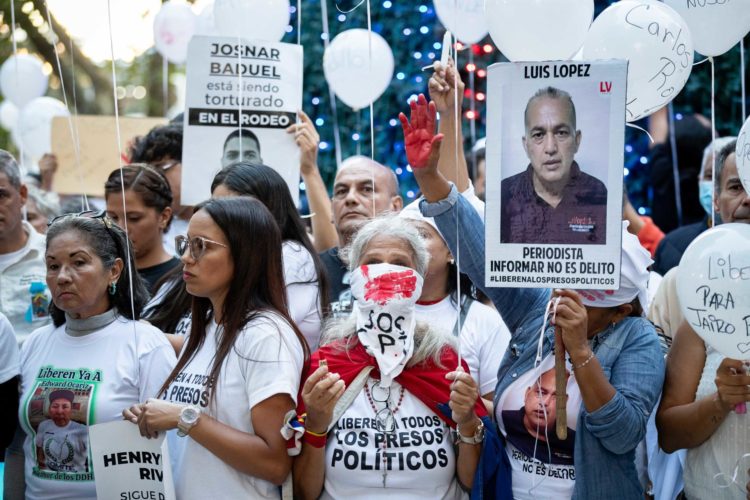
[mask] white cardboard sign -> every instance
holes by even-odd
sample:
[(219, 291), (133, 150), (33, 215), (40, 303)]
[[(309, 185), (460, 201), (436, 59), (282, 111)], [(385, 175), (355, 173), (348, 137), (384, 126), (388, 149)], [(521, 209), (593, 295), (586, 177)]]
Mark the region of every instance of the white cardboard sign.
[(188, 48), (186, 103), (182, 160), (182, 200), (184, 205), (193, 205), (209, 198), (211, 181), (222, 167), (239, 160), (261, 163), (273, 168), (284, 177), (296, 204), (299, 196), (299, 150), (292, 134), (288, 134), (285, 129), (296, 122), (296, 112), (302, 108), (303, 52), (299, 45), (223, 37), (194, 36)]

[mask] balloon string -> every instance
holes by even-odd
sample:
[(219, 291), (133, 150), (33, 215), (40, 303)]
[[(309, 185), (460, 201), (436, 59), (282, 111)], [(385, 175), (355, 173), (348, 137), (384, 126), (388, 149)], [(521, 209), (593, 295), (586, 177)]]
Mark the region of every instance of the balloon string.
[(473, 51), (469, 51), (469, 63), (475, 70), (468, 72), (469, 78), (469, 85), (471, 94), (470, 107), (472, 118), (470, 121), (470, 133), (471, 153), (472, 171), (476, 177), (477, 169), (477, 156), (474, 147), (476, 143), (476, 118), (475, 77), (476, 67), (474, 63), (474, 56)]
[[(75, 64), (75, 58), (73, 48), (73, 39), (69, 38), (69, 51), (71, 62), (71, 85), (73, 101), (73, 123), (75, 131), (76, 141), (75, 148), (76, 146), (76, 160), (80, 165), (80, 143), (79, 145), (80, 135), (78, 127), (77, 87), (76, 83)], [(84, 192), (81, 196), (84, 209), (87, 211), (91, 210), (87, 194)], [(83, 184), (83, 174), (82, 169), (79, 172), (79, 178), (82, 186)]]
[(740, 41), (740, 71), (741, 93), (742, 98), (741, 101), (742, 116), (741, 123), (744, 123), (746, 116), (746, 99), (745, 76), (745, 66), (744, 43), (744, 37)]
[[(238, 87), (238, 94), (239, 98), (237, 107), (238, 111), (238, 127), (239, 135), (238, 139), (239, 151), (239, 157), (241, 161), (244, 159), (242, 129), (243, 120), (242, 113), (243, 87), (242, 82), (242, 71), (238, 71), (237, 77)], [(238, 64), (241, 68), (242, 60), (242, 50), (238, 50), (237, 54)], [(241, 37), (238, 33), (237, 40), (237, 45), (241, 47), (243, 42)]]
[[(47, 1), (44, 3), (48, 25), (53, 37), (53, 45), (55, 56), (56, 64), (60, 80), (62, 94), (65, 106), (68, 111), (67, 121), (72, 143), (73, 144), (77, 171), (79, 179), (80, 186), (83, 186), (83, 173), (80, 161), (80, 145), (79, 138), (77, 134), (77, 128), (73, 124), (73, 117), (71, 116), (69, 103), (65, 86), (65, 80), (58, 49), (59, 38), (53, 28), (51, 17)], [(82, 193), (84, 200), (84, 208), (89, 211), (88, 201), (86, 193)]]
[(712, 170), (712, 182), (714, 186), (712, 190), (711, 219), (711, 226), (714, 227), (716, 222), (714, 205), (716, 180), (713, 175), (714, 167), (717, 153), (716, 138), (715, 107), (715, 67), (713, 57), (708, 57), (710, 63), (711, 73), (711, 122), (712, 144), (713, 161), (711, 166)]
[[(122, 161), (121, 133), (119, 121), (119, 109), (117, 93), (117, 80), (115, 68), (115, 58), (112, 27), (111, 6), (111, 0), (107, 0), (107, 9), (111, 62), (111, 68), (113, 99), (114, 105), (115, 123), (116, 139), (118, 151), (118, 162), (120, 174), (123, 214), (123, 224), (125, 233), (128, 234), (128, 226), (127, 209), (125, 199), (125, 185)], [(136, 272), (135, 267), (131, 260), (131, 251), (130, 238), (126, 236), (126, 242), (127, 260), (130, 296), (131, 311), (134, 321), (137, 317), (134, 304), (133, 281), (133, 273)], [(135, 335), (135, 320), (133, 326)]]
[(672, 103), (670, 102), (667, 107), (669, 135), (672, 165), (675, 199), (675, 206), (677, 214), (677, 219), (678, 227), (683, 225), (683, 213), (681, 195), (681, 191), (680, 178), (677, 153), (674, 112)]
[(169, 70), (169, 63), (166, 56), (162, 55), (162, 85), (163, 107), (163, 113), (165, 117), (168, 115), (169, 103), (169, 84), (168, 80)]
[[(10, 0), (11, 10), (11, 35), (13, 48), (14, 62), (14, 66), (16, 89), (19, 89), (21, 85), (18, 69), (18, 50), (16, 38), (16, 31), (15, 8), (14, 0)], [(19, 164), (24, 166), (24, 150), (23, 141), (19, 138), (18, 142), (19, 156)]]
[(645, 129), (637, 125), (630, 123), (628, 123), (624, 124), (628, 127), (633, 128), (645, 133), (648, 137), (651, 143), (655, 142), (653, 138), (649, 132)]
[(693, 63), (693, 66), (696, 66), (704, 63), (712, 59), (710, 58), (712, 57), (706, 57), (706, 58), (700, 61), (696, 62)]
[[(357, 4), (350, 9), (348, 10), (344, 10), (340, 9), (338, 4), (339, 3), (335, 2), (336, 9), (341, 13), (346, 14), (350, 13), (354, 11), (358, 8), (364, 3), (365, 3), (365, 0), (360, 0)], [(369, 0), (367, 0), (368, 8), (368, 12), (369, 10)]]
[[(459, 129), (462, 125), (460, 120), (461, 114), (461, 110), (459, 110), (458, 85), (458, 60), (457, 41), (455, 37), (451, 34), (451, 45), (453, 50), (454, 66), (454, 152), (454, 164), (456, 179), (457, 182), (459, 178)], [(457, 272), (456, 273), (456, 284), (457, 304), (459, 305), (457, 322), (458, 334), (456, 337), (457, 344), (458, 368), (460, 368), (462, 359), (461, 350), (461, 333), (462, 329), (461, 318), (461, 308), (463, 304), (461, 291), (460, 262), (460, 234), (458, 220), (456, 215), (456, 256), (455, 254)]]
[(297, 45), (303, 45), (301, 44), (302, 18), (302, 5), (301, 0), (297, 0), (297, 10), (296, 15), (297, 15), (296, 19), (297, 23)]
[(742, 462), (750, 457), (750, 453), (745, 453), (736, 461), (735, 466), (731, 475), (726, 473), (716, 473), (713, 478), (718, 488), (722, 489), (729, 488), (734, 484), (738, 485), (743, 488), (746, 486), (740, 482), (736, 482), (740, 473), (740, 469)]
[[(342, 158), (340, 132), (337, 114), (337, 107), (335, 94), (330, 85), (327, 85), (328, 88), (329, 100), (333, 122), (334, 144), (334, 150), (337, 170), (341, 164)], [(326, 50), (330, 43), (330, 34), (328, 22), (328, 17), (327, 0), (320, 0), (323, 33), (324, 47)]]
[[(372, 69), (373, 65), (372, 48), (372, 36), (371, 9), (370, 0), (366, 0), (366, 8), (368, 39), (368, 65), (369, 77), (368, 81), (372, 81)], [(374, 162), (375, 150), (374, 123), (374, 97), (370, 97), (369, 106), (370, 142), (370, 157)], [(375, 197), (376, 190), (375, 175), (375, 169), (371, 168), (371, 173), (372, 199), (372, 213), (376, 214)]]

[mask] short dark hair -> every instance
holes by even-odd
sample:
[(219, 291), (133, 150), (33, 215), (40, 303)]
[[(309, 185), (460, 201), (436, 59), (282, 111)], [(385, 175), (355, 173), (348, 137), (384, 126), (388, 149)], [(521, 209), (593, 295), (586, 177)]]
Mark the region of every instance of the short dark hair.
[[(71, 214), (55, 221), (48, 228), (46, 239), (47, 250), (55, 237), (75, 231), (101, 261), (105, 269), (110, 269), (119, 257), (124, 263), (123, 269), (116, 284), (116, 290), (114, 295), (109, 296), (110, 304), (118, 309), (119, 314), (129, 319), (139, 320), (143, 308), (149, 299), (149, 294), (145, 284), (134, 268), (135, 259), (132, 250), (132, 245), (128, 245), (127, 236), (123, 230), (107, 218), (92, 218)], [(65, 311), (59, 310), (53, 301), (50, 305), (50, 314), (56, 327), (66, 323)], [(133, 292), (131, 301), (130, 286), (131, 278)]]
[(574, 103), (571, 96), (567, 91), (550, 86), (539, 89), (528, 101), (524, 113), (524, 122), (526, 129), (528, 126), (528, 114), (530, 106), (533, 101), (542, 98), (557, 99), (568, 103), (569, 107), (569, 118), (575, 130), (576, 126), (576, 111)]
[(7, 151), (0, 149), (0, 172), (6, 175), (11, 186), (17, 190), (20, 189), (21, 183), (20, 169), (14, 157)]
[(223, 151), (226, 149), (227, 145), (232, 139), (237, 138), (248, 138), (252, 140), (256, 143), (259, 155), (261, 152), (261, 147), (259, 139), (255, 133), (248, 129), (236, 129), (229, 134), (225, 140), (222, 150)]
[[(105, 198), (114, 193), (119, 193), (124, 190), (131, 190), (139, 195), (147, 207), (153, 208), (160, 213), (166, 208), (171, 206), (173, 199), (171, 188), (166, 178), (162, 172), (145, 164), (131, 164), (112, 171), (105, 183)], [(164, 230), (168, 230), (171, 220), (171, 216)]]
[(723, 172), (726, 161), (730, 155), (736, 152), (736, 146), (737, 140), (735, 139), (724, 146), (719, 152), (716, 158), (714, 169), (714, 179), (715, 193), (718, 195), (721, 191), (721, 176)]
[(146, 136), (136, 138), (135, 142), (130, 151), (130, 161), (133, 163), (147, 163), (151, 164), (156, 163), (167, 157), (177, 161), (181, 161), (182, 154), (183, 134), (183, 128), (181, 124), (166, 124), (168, 125), (158, 126), (151, 129)]

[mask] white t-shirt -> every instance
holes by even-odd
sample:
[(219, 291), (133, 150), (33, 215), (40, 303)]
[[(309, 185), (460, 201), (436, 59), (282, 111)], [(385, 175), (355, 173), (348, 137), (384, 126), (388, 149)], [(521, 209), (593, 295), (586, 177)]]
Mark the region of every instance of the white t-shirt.
[(321, 333), (320, 290), (316, 271), (312, 255), (299, 242), (288, 240), (282, 244), (284, 274), (289, 312), (290, 316), (306, 339), (312, 352), (317, 349)]
[(513, 495), (516, 500), (546, 498), (564, 499), (572, 497), (575, 480), (575, 470), (573, 457), (576, 427), (582, 399), (569, 362), (566, 369), (570, 375), (567, 382), (567, 437), (563, 442), (556, 437), (556, 415), (554, 355), (549, 354), (538, 367), (523, 374), (500, 396), (495, 412), (499, 429), (506, 438), (506, 452), (511, 462)]
[[(36, 458), (36, 446), (52, 422), (45, 423), (49, 418), (50, 395), (57, 390), (71, 393), (74, 397), (69, 420), (85, 426), (122, 419), (122, 410), (156, 395), (175, 364), (174, 352), (161, 331), (147, 324), (118, 317), (113, 323), (87, 335), (76, 337), (67, 334), (64, 325), (56, 328), (50, 324), (33, 332), (22, 346), (21, 359), (22, 396), (19, 411), (19, 421), (26, 434), (24, 446), (25, 458), (26, 499), (96, 499), (96, 493), (90, 464), (84, 466), (83, 472), (58, 472), (39, 468)], [(60, 454), (60, 448), (51, 448), (52, 453)], [(72, 448), (77, 448), (69, 438)]]
[[(154, 295), (144, 307), (143, 316), (147, 317), (160, 308), (169, 290), (176, 286), (183, 286), (180, 277), (180, 281), (172, 281), (164, 283), (158, 289)], [(192, 317), (191, 312), (189, 309), (179, 320), (173, 332), (164, 332), (166, 333), (178, 335), (186, 335), (189, 333)]]
[[(222, 367), (219, 379), (215, 386), (215, 399), (212, 404), (207, 389), (208, 379), (219, 340), (214, 321), (208, 327), (203, 345), (168, 388), (165, 399), (184, 404), (194, 404), (224, 424), (253, 435), (252, 410), (256, 405), (277, 394), (287, 394), (296, 402), (304, 359), (302, 346), (289, 324), (276, 314), (266, 313), (247, 324), (237, 338)], [(235, 499), (244, 498), (279, 498), (279, 489), (270, 482), (242, 473), (224, 462), (190, 437), (169, 439), (170, 452), (173, 456), (174, 477), (177, 497), (181, 500), (219, 498)]]
[[(447, 499), (466, 498), (456, 479), (456, 458), (448, 426), (425, 404), (394, 381), (390, 389), (391, 408), (395, 408), (396, 429), (394, 433), (385, 435), (376, 429), (376, 413), (371, 404), (365, 389), (361, 391), (330, 432), (326, 444), (326, 462), (323, 499), (380, 499), (386, 497), (402, 500)], [(369, 391), (377, 409), (385, 408), (385, 394), (378, 386)], [(369, 378), (367, 384), (370, 389), (377, 381)], [(383, 485), (385, 469), (386, 488)]]
[(19, 374), (19, 351), (14, 331), (10, 323), (4, 314), (0, 313), (0, 383), (6, 382)]
[[(482, 395), (494, 392), (497, 382), (498, 369), (510, 341), (510, 332), (497, 311), (475, 300), (471, 305), (461, 328), (460, 349), (462, 357), (468, 364), (471, 375), (478, 384)], [(449, 296), (439, 302), (431, 305), (416, 304), (416, 317), (418, 321), (427, 322), (437, 328), (442, 328), (452, 334), (459, 312), (458, 306)]]
[(45, 468), (55, 472), (84, 473), (88, 471), (88, 427), (71, 419), (65, 426), (58, 427), (53, 420), (48, 419), (41, 422), (38, 427), (35, 442), (37, 453), (43, 453)]

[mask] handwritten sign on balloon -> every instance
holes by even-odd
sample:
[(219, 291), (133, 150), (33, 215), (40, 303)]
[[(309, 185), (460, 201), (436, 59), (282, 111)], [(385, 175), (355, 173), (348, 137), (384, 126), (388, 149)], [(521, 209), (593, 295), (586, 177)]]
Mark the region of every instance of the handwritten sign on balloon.
[(726, 52), (739, 42), (750, 30), (750, 2), (739, 0), (663, 0), (682, 16), (689, 27), (694, 41), (696, 51), (707, 56), (717, 56)]
[(686, 320), (698, 335), (709, 345), (726, 356), (735, 359), (750, 359), (750, 224), (732, 223), (718, 226), (703, 233), (694, 240), (683, 255), (677, 274), (677, 290), (681, 308)]
[(750, 119), (749, 117), (741, 129), (737, 139), (735, 156), (738, 173), (742, 183), (746, 192), (750, 193)]
[(584, 59), (627, 59), (629, 63), (627, 85), (627, 121), (632, 122), (648, 115), (668, 104), (683, 88), (692, 70), (694, 52), (691, 34), (684, 20), (672, 9), (661, 2), (653, 0), (623, 0), (610, 6), (595, 19), (586, 37), (583, 53)]

